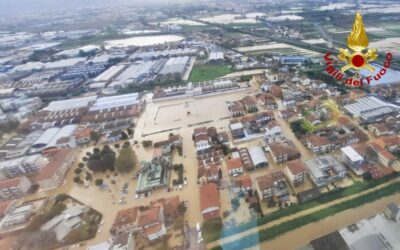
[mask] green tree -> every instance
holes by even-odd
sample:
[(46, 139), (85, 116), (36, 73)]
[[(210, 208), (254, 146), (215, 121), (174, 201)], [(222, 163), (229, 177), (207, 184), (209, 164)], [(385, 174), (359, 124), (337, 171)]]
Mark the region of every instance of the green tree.
[(91, 131), (90, 135), (90, 139), (95, 142), (97, 143), (100, 139), (101, 135), (97, 132), (95, 131)]
[(79, 168), (84, 168), (85, 166), (86, 165), (82, 162), (81, 161), (78, 165)]
[(185, 204), (185, 202), (181, 202), (180, 204), (179, 202), (178, 208), (178, 212), (180, 215), (184, 215), (185, 211), (186, 213), (187, 208)]
[(145, 148), (151, 147), (153, 143), (151, 140), (145, 140), (143, 141), (142, 142), (142, 146)]
[(134, 133), (133, 129), (131, 128), (127, 128), (127, 132), (130, 137), (132, 137)]
[(223, 153), (225, 156), (228, 155), (229, 151), (229, 147), (227, 145), (223, 144), (222, 143), (221, 147), (223, 151)]
[(121, 149), (120, 153), (116, 159), (115, 165), (118, 172), (125, 173), (132, 171), (135, 165), (136, 161), (136, 156), (134, 151), (129, 147), (123, 147), (125, 148)]
[(101, 179), (96, 179), (95, 181), (95, 185), (98, 186), (102, 185), (103, 184), (103, 180)]
[(82, 169), (78, 168), (77, 167), (74, 171), (75, 174), (79, 175), (82, 171)]
[(94, 149), (92, 154), (89, 158), (87, 165), (89, 169), (95, 172), (104, 172), (108, 169), (113, 169), (114, 167), (116, 154), (115, 153), (109, 146), (105, 145), (101, 151), (97, 148)]
[(127, 140), (128, 138), (128, 137), (127, 133), (126, 133), (122, 131), (121, 134), (121, 138), (120, 136), (121, 140)]
[(91, 174), (88, 172), (87, 171), (85, 178), (85, 180), (90, 181), (92, 178), (92, 174)]
[(73, 179), (74, 183), (80, 183), (80, 177), (79, 176), (75, 176)]

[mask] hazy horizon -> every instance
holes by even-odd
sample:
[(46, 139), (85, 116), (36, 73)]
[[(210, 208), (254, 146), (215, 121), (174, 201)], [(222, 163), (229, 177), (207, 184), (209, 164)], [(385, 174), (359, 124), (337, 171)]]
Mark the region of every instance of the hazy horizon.
[(122, 5), (136, 5), (141, 6), (164, 3), (179, 2), (188, 2), (185, 0), (148, 0), (146, 1), (138, 0), (78, 0), (0, 0), (0, 13), (7, 15), (11, 15), (26, 12), (39, 11), (37, 12), (46, 11), (69, 9), (68, 10), (85, 7), (97, 7), (115, 5), (115, 6)]

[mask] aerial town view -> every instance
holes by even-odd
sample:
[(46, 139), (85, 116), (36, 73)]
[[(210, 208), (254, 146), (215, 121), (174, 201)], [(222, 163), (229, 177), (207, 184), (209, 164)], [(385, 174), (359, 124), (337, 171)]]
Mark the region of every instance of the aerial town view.
[(0, 250), (207, 250), (400, 250), (400, 1), (396, 0), (148, 0), (0, 0)]

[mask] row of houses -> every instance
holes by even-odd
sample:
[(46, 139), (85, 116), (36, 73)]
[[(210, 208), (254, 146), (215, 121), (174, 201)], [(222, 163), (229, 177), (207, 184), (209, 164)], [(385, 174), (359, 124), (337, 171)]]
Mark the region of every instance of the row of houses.
[(256, 136), (263, 136), (262, 132), (265, 132), (265, 128), (270, 121), (274, 120), (274, 116), (273, 112), (269, 111), (265, 111), (260, 113), (252, 114), (230, 120), (229, 128), (233, 138), (236, 140), (238, 140), (246, 138), (250, 138)]
[(110, 233), (115, 236), (130, 233), (134, 233), (139, 235), (150, 241), (155, 240), (166, 234), (168, 228), (173, 222), (177, 218), (181, 215), (178, 208), (181, 203), (179, 196), (172, 196), (174, 197), (163, 198), (153, 201), (151, 201), (149, 207), (133, 207), (118, 211), (117, 215), (110, 230)]
[(66, 149), (62, 149), (46, 153), (48, 154), (44, 157), (39, 155), (33, 157), (26, 158), (22, 165), (20, 161), (14, 160), (2, 162), (0, 169), (1, 173), (0, 188), (0, 200), (4, 200), (17, 199), (27, 195), (33, 186), (36, 185), (42, 190), (48, 190), (56, 188), (62, 185), (66, 174), (76, 159), (75, 158), (70, 150)]
[(364, 142), (368, 140), (368, 136), (359, 128), (352, 123), (346, 118), (339, 118), (338, 126), (334, 127), (330, 127), (325, 129), (320, 133), (315, 133), (306, 135), (302, 139), (303, 143), (315, 154), (327, 153), (333, 150), (337, 149), (354, 144)]

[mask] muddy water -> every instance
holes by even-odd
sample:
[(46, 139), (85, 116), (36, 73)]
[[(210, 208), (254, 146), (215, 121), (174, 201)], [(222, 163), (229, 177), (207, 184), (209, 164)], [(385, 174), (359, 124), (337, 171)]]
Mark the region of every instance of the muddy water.
[(355, 209), (347, 210), (336, 215), (325, 219), (318, 222), (306, 225), (300, 228), (285, 234), (271, 241), (263, 242), (258, 246), (253, 247), (248, 249), (256, 250), (260, 249), (267, 250), (288, 250), (295, 249), (301, 246), (307, 245), (312, 240), (352, 224), (362, 219), (367, 218), (375, 214), (383, 212), (387, 204), (393, 202), (400, 204), (400, 194), (387, 197)]

